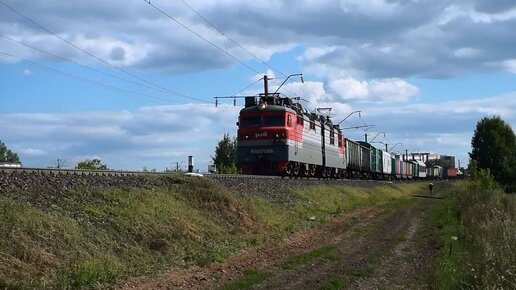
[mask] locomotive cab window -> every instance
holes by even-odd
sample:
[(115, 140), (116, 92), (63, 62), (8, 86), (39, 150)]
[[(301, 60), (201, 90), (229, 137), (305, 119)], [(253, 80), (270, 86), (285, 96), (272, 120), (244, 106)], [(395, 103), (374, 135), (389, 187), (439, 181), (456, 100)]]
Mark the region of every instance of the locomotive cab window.
[(260, 126), (260, 117), (258, 116), (254, 117), (243, 117), (241, 122), (241, 126), (245, 128), (246, 127), (256, 127)]
[(303, 117), (298, 115), (297, 118), (297, 124), (302, 125), (304, 124), (304, 120)]
[(264, 120), (264, 126), (273, 127), (280, 127), (285, 126), (285, 117), (282, 115), (278, 115), (280, 116), (266, 116)]

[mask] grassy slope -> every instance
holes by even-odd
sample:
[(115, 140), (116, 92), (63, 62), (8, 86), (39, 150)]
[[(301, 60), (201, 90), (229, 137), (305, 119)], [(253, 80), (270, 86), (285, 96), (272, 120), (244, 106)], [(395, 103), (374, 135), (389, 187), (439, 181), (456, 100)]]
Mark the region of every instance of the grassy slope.
[(153, 190), (112, 188), (93, 192), (78, 191), (44, 211), (0, 197), (0, 288), (14, 289), (35, 288), (93, 288), (109, 285), (126, 277), (158, 273), (172, 267), (186, 267), (194, 264), (203, 266), (215, 261), (222, 261), (228, 256), (241, 249), (284, 236), (293, 231), (314, 223), (307, 220), (314, 216), (318, 222), (323, 222), (335, 215), (355, 208), (383, 203), (411, 194), (422, 189), (422, 185), (406, 184), (398, 186), (388, 185), (367, 189), (322, 186), (296, 190), (291, 193), (296, 197), (294, 204), (276, 204), (257, 197), (237, 198), (226, 190), (208, 180), (198, 179), (185, 179), (176, 176), (163, 178), (163, 186)]

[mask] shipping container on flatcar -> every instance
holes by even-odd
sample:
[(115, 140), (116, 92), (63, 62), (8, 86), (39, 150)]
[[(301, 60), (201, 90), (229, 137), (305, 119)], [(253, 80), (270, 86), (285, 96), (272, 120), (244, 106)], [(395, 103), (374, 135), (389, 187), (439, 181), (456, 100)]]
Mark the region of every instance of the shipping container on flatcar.
[(354, 178), (358, 178), (360, 174), (361, 168), (361, 159), (362, 161), (361, 155), (360, 144), (355, 141), (354, 141), (347, 138), (345, 139), (346, 149), (347, 169), (348, 173), (348, 177)]
[(448, 168), (444, 171), (445, 175), (446, 173), (445, 178), (449, 179), (452, 179), (457, 178), (457, 169), (455, 168)]
[(425, 179), (427, 175), (426, 167), (425, 163), (419, 160), (416, 160), (416, 161), (418, 164), (418, 175), (419, 179)]
[(427, 167), (427, 175), (429, 179), (441, 179), (443, 176), (443, 169), (442, 167), (437, 165), (432, 165), (434, 166)]
[(364, 178), (371, 178), (371, 158), (370, 149), (361, 145), (360, 146), (361, 168), (360, 167), (361, 175)]
[(412, 166), (412, 175), (413, 179), (418, 179), (419, 177), (419, 164), (414, 160), (409, 161), (411, 162)]
[(396, 155), (395, 156), (395, 175), (396, 179), (403, 179), (407, 176), (404, 174), (406, 174), (402, 158), (402, 156), (398, 154)]
[(391, 179), (391, 176), (393, 172), (392, 159), (393, 161), (392, 155), (387, 152), (382, 150), (382, 168), (383, 178), (386, 179)]
[(382, 176), (383, 166), (382, 159), (383, 155), (381, 150), (375, 147), (371, 144), (363, 141), (358, 141), (358, 143), (369, 150), (370, 156), (370, 166), (369, 168), (371, 177), (377, 179), (381, 177)]

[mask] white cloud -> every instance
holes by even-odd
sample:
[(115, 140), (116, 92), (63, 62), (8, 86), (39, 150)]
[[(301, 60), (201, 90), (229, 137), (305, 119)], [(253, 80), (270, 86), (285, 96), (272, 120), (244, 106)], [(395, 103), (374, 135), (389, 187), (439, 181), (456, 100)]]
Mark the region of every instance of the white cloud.
[[(332, 73), (344, 70), (354, 76), (364, 78), (399, 78), (413, 76), (437, 77), (450, 76), (483, 69), (500, 69), (487, 64), (516, 58), (512, 47), (516, 46), (512, 35), (515, 28), (516, 10), (510, 0), (474, 2), (436, 0), (432, 1), (345, 0), (335, 1), (298, 1), (295, 6), (286, 1), (251, 2), (247, 1), (194, 1), (189, 4), (199, 11), (227, 35), (265, 61), (275, 60), (272, 56), (302, 47), (307, 49), (298, 59), (304, 67), (317, 75), (327, 77)], [(13, 6), (66, 39), (117, 65), (174, 73), (182, 73), (232, 67), (237, 62), (143, 2), (109, 1), (94, 0), (78, 4), (46, 3), (35, 1), (18, 2)], [(93, 60), (54, 37), (22, 21), (15, 14), (5, 11), (0, 22), (0, 33), (35, 46), (81, 62)], [(213, 28), (180, 2), (162, 2), (155, 4), (173, 17), (223, 50), (250, 64), (253, 57)], [(40, 54), (5, 39), (0, 39), (2, 47), (7, 51), (24, 58), (42, 58)], [(253, 67), (261, 71), (266, 67), (254, 60)]]
[(372, 16), (382, 16), (387, 14), (391, 14), (395, 11), (397, 7), (397, 3), (389, 1), (379, 0), (341, 0), (340, 4), (344, 12), (349, 13), (359, 13)]
[(515, 59), (511, 59), (502, 61), (501, 64), (502, 67), (509, 72), (516, 74), (516, 57)]
[(397, 78), (375, 79), (369, 82), (365, 81), (360, 81), (353, 78), (349, 77), (334, 80), (330, 82), (330, 88), (337, 93), (340, 99), (347, 101), (355, 100), (364, 101), (381, 101), (400, 102), (407, 101), (412, 97), (419, 93), (419, 89), (415, 86), (401, 79)]
[(44, 150), (37, 148), (19, 148), (21, 149), (16, 149), (20, 154), (25, 155), (29, 157), (42, 156), (47, 155), (47, 154)]
[(460, 58), (472, 58), (480, 55), (483, 52), (479, 49), (477, 49), (469, 47), (464, 47), (456, 50), (455, 50), (453, 54), (457, 57)]

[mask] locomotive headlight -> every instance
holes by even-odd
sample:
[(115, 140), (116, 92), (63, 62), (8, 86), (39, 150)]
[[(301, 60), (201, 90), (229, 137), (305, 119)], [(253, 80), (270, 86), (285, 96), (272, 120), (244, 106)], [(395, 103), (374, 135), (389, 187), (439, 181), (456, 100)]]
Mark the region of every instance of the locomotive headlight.
[(267, 108), (267, 103), (265, 102), (260, 102), (258, 106), (259, 111), (260, 110), (263, 110)]
[(275, 137), (278, 138), (280, 137), (279, 134), (276, 134)]

